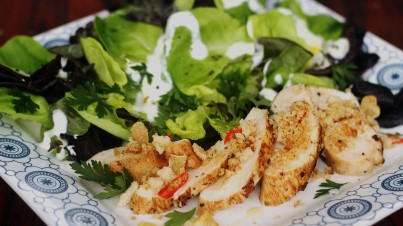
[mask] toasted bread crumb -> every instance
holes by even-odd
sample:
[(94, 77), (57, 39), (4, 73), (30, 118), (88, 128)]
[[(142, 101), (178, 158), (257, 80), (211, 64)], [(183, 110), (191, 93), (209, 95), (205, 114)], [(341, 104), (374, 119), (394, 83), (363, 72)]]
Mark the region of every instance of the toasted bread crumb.
[(160, 214), (156, 215), (154, 215), (153, 218), (158, 220), (162, 220), (164, 217), (164, 215)]
[(295, 201), (294, 204), (294, 208), (301, 207), (303, 205), (302, 200), (299, 199)]
[(134, 141), (137, 141), (141, 143), (148, 143), (149, 139), (148, 134), (148, 130), (144, 124), (145, 123), (140, 122), (136, 122), (131, 128), (131, 134)]

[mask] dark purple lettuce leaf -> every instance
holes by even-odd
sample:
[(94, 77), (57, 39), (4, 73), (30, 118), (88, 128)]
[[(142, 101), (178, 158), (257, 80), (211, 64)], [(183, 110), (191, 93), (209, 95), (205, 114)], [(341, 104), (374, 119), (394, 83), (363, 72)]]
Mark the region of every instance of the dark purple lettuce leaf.
[(381, 108), (381, 113), (380, 117), (376, 118), (381, 127), (387, 128), (391, 128), (403, 124), (403, 89), (401, 89), (398, 94), (397, 93), (394, 97), (394, 103), (393, 107), (383, 108)]
[(100, 151), (122, 146), (122, 139), (118, 138), (103, 130), (93, 125), (91, 125), (86, 134), (81, 136), (73, 136), (65, 134), (61, 134), (61, 138), (66, 139), (69, 145), (73, 145), (73, 148), (77, 155), (78, 160), (82, 161), (86, 161)]
[(52, 104), (61, 98), (64, 97), (64, 93), (69, 90), (69, 87), (63, 79), (58, 77), (59, 71), (61, 69), (60, 56), (56, 56), (53, 60), (49, 62), (29, 76), (25, 76), (8, 68), (4, 66), (0, 65), (0, 86), (9, 87), (14, 87), (26, 92), (33, 93), (31, 94), (44, 96), (48, 103)]
[[(352, 63), (357, 66), (357, 76), (361, 76), (367, 69), (372, 67), (378, 62), (379, 58), (378, 54), (364, 52), (363, 48), (363, 40), (366, 33), (366, 30), (348, 21), (345, 25), (342, 36), (348, 39), (350, 44), (350, 48), (344, 59), (339, 61), (335, 61), (336, 65), (342, 65)], [(323, 75), (332, 76), (332, 68), (330, 67), (320, 69), (310, 69), (305, 72), (313, 75)]]
[(385, 108), (394, 107), (394, 96), (392, 92), (386, 87), (376, 84), (375, 84), (362, 80), (353, 85), (352, 90), (353, 94), (356, 96), (361, 98), (365, 96), (372, 95), (376, 97), (378, 102), (378, 104), (381, 108)]
[(387, 88), (383, 86), (364, 81), (360, 81), (352, 86), (352, 91), (357, 97), (361, 98), (368, 95), (372, 95), (376, 97), (379, 105), (381, 109), (381, 115), (376, 119), (380, 126), (384, 128), (391, 128), (403, 124), (403, 89), (401, 89), (399, 93), (395, 95)]
[(90, 37), (97, 39), (96, 33), (94, 27), (93, 21), (89, 22), (83, 27), (78, 28), (75, 33), (75, 34), (70, 37), (69, 40), (70, 44), (79, 44), (81, 38)]
[(126, 7), (133, 6), (137, 6), (132, 8), (127, 12), (126, 18), (133, 21), (137, 21), (155, 25), (156, 26), (165, 27), (168, 18), (174, 11), (174, 0), (146, 0), (148, 1), (140, 0), (103, 0), (104, 5), (108, 10), (112, 12)]
[(386, 128), (392, 128), (403, 124), (403, 105), (399, 106), (401, 107), (385, 109), (381, 109), (381, 115), (376, 119), (381, 127)]

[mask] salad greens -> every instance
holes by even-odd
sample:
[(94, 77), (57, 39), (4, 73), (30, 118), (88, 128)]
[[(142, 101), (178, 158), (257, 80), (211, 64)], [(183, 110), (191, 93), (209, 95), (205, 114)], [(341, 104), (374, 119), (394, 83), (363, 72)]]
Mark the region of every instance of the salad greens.
[(344, 24), (333, 17), (329, 15), (324, 14), (312, 15), (308, 15), (304, 13), (300, 5), (294, 0), (285, 0), (279, 3), (278, 7), (286, 8), (290, 10), (296, 15), (302, 19), (306, 22), (307, 26), (312, 33), (319, 35), (326, 40), (335, 40), (339, 38), (342, 34)]
[(97, 17), (95, 18), (94, 23), (95, 29), (102, 45), (113, 58), (123, 67), (126, 63), (126, 59), (137, 62), (145, 62), (147, 56), (153, 52), (157, 44), (158, 39), (163, 33), (163, 28), (140, 22), (129, 21), (125, 18), (125, 14), (127, 14), (128, 10), (119, 10), (104, 19)]
[(93, 160), (89, 163), (83, 162), (80, 164), (76, 162), (69, 164), (72, 168), (79, 176), (81, 178), (88, 181), (93, 181), (99, 183), (105, 187), (105, 191), (98, 194), (93, 197), (100, 199), (105, 199), (121, 194), (126, 191), (133, 181), (133, 179), (127, 169), (123, 169), (123, 173), (117, 173), (110, 170), (109, 166)]
[(88, 38), (81, 39), (81, 44), (84, 50), (85, 56), (89, 63), (94, 65), (94, 69), (100, 80), (110, 87), (116, 84), (120, 86), (125, 85), (127, 82), (126, 74), (124, 72), (116, 62), (112, 58), (107, 52), (103, 50), (103, 48), (99, 42), (89, 36)]
[(40, 130), (42, 136), (44, 131), (53, 128), (53, 123), (51, 114), (52, 112), (50, 106), (42, 96), (38, 96), (30, 94), (31, 93), (22, 92), (15, 88), (0, 87), (0, 98), (1, 112), (5, 113), (15, 119), (29, 120), (40, 124), (41, 129)]
[(200, 7), (202, 8), (197, 8), (191, 11), (192, 13), (199, 23), (201, 40), (208, 50), (210, 55), (225, 55), (226, 51), (235, 43), (246, 42), (252, 42), (252, 39), (247, 35), (246, 27), (237, 20), (231, 17), (231, 16), (224, 12), (215, 8), (207, 7)]
[(251, 34), (253, 38), (265, 37), (276, 38), (283, 38), (295, 42), (303, 48), (311, 52), (317, 52), (320, 46), (310, 44), (302, 37), (298, 35), (297, 24), (293, 14), (288, 14), (278, 9), (274, 9), (261, 14), (254, 15), (250, 16), (249, 21), (252, 29)]
[[(84, 161), (99, 151), (117, 146), (129, 138), (131, 125), (137, 121), (146, 121), (152, 132), (172, 135), (173, 139), (188, 138), (207, 148), (221, 138), (247, 115), (252, 107), (270, 108), (270, 98), (265, 94), (292, 84), (303, 84), (343, 89), (360, 80), (359, 75), (367, 68), (376, 63), (376, 55), (362, 53), (361, 46), (364, 32), (327, 15), (306, 15), (296, 0), (285, 0), (270, 9), (263, 0), (254, 5), (246, 1), (238, 3), (217, 0), (211, 5), (203, 1), (151, 1), (129, 0), (116, 5), (108, 5), (111, 14), (104, 18), (97, 17), (86, 26), (77, 30), (67, 45), (46, 49), (30, 37), (17, 36), (0, 48), (0, 102), (3, 107), (0, 111), (16, 119), (29, 120), (41, 125), (42, 134), (53, 127), (52, 112), (57, 110), (63, 112), (68, 122), (65, 131), (59, 135), (58, 143), (73, 145), (78, 157)], [(119, 190), (124, 181), (119, 179), (108, 191)], [(339, 50), (336, 55), (327, 46), (336, 46)]]
[(36, 71), (55, 57), (55, 55), (51, 53), (44, 47), (35, 41), (30, 37), (20, 35), (22, 36), (16, 36), (4, 44), (0, 49), (0, 64), (12, 69), (19, 71), (26, 74), (30, 74)]

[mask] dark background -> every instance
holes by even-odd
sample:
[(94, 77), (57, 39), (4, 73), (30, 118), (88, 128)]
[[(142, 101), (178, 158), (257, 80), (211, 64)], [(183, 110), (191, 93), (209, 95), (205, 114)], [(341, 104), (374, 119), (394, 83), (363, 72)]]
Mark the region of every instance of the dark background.
[[(103, 1), (98, 0), (0, 0), (0, 45), (16, 34), (35, 35), (50, 29), (99, 11), (104, 9)], [(323, 4), (360, 25), (385, 40), (403, 50), (403, 0), (318, 0)], [(1, 178), (0, 181), (0, 226), (16, 226), (21, 225), (38, 226), (44, 224), (37, 216), (15, 193)], [(403, 208), (375, 225), (378, 226), (385, 225), (392, 226), (403, 226)]]

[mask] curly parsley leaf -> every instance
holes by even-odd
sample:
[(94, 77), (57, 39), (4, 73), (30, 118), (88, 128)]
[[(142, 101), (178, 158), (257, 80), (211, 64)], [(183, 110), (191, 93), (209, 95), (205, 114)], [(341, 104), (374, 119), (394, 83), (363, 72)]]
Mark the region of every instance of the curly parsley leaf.
[(196, 110), (198, 106), (198, 103), (194, 96), (188, 96), (183, 93), (174, 85), (172, 89), (161, 97), (161, 99), (159, 102), (158, 115), (155, 121), (156, 125), (161, 129), (160, 133), (164, 133), (163, 129), (166, 129), (166, 124), (165, 124), (168, 119), (174, 119), (178, 114), (187, 110), (188, 109), (192, 110)]
[(196, 209), (197, 208), (193, 208), (193, 209), (187, 212), (180, 212), (175, 210), (172, 212), (165, 215), (165, 217), (170, 218), (167, 222), (165, 222), (164, 226), (181, 226), (185, 224), (185, 222), (192, 218), (195, 213)]
[(106, 192), (102, 192), (94, 196), (95, 198), (100, 199), (105, 199), (110, 198), (117, 195), (124, 193), (130, 185), (133, 180), (133, 179), (126, 169), (125, 168), (123, 174), (119, 175), (120, 176), (115, 177), (115, 183), (112, 185), (107, 185), (105, 188)]
[(31, 97), (25, 94), (19, 90), (15, 88), (11, 89), (9, 89), (8, 93), (11, 97), (12, 96), (16, 98), (12, 100), (12, 102), (14, 106), (14, 110), (18, 113), (29, 113), (33, 114), (34, 113), (39, 109), (39, 105), (34, 102), (31, 98)]
[(84, 180), (96, 182), (100, 184), (105, 187), (105, 192), (102, 192), (94, 196), (95, 198), (100, 199), (104, 199), (112, 197), (121, 194), (127, 190), (131, 183), (132, 183), (133, 179), (129, 172), (125, 168), (122, 173), (117, 173), (111, 171), (108, 165), (92, 160), (91, 163), (83, 162), (81, 164), (76, 162), (71, 164), (70, 165), (75, 172), (80, 175), (78, 176)]
[(357, 71), (358, 67), (355, 64), (351, 63), (347, 63), (349, 64), (345, 64), (335, 65), (337, 64), (332, 65), (332, 76), (335, 83), (340, 90), (344, 90), (345, 89), (351, 84), (357, 81), (358, 79), (357, 74), (358, 76)]
[(339, 189), (344, 185), (348, 183), (339, 183), (332, 181), (328, 179), (325, 180), (327, 181), (322, 183), (318, 186), (323, 187), (323, 189), (320, 189), (316, 191), (314, 198), (317, 198), (321, 196), (329, 194), (329, 191), (335, 189)]
[(86, 82), (81, 85), (77, 86), (71, 93), (72, 97), (67, 97), (66, 100), (67, 105), (75, 107), (80, 111), (85, 111), (91, 104), (96, 103), (97, 105), (95, 110), (97, 113), (97, 117), (101, 118), (108, 114), (108, 112), (112, 112), (114, 108), (110, 105), (106, 103), (106, 97), (103, 97), (97, 93), (96, 87), (94, 83)]
[(79, 174), (79, 177), (85, 180), (90, 181), (96, 182), (104, 186), (108, 185), (109, 184), (114, 184), (115, 180), (115, 173), (111, 171), (108, 165), (104, 165), (100, 162), (93, 160), (92, 159), (91, 163), (84, 162), (80, 163), (71, 163), (70, 165), (74, 171), (78, 174)]
[(134, 70), (138, 71), (140, 75), (140, 79), (139, 84), (142, 84), (143, 81), (146, 77), (148, 84), (149, 84), (153, 83), (152, 82), (153, 75), (147, 71), (147, 67), (145, 63), (141, 63), (141, 65), (137, 65), (132, 67), (130, 67)]

